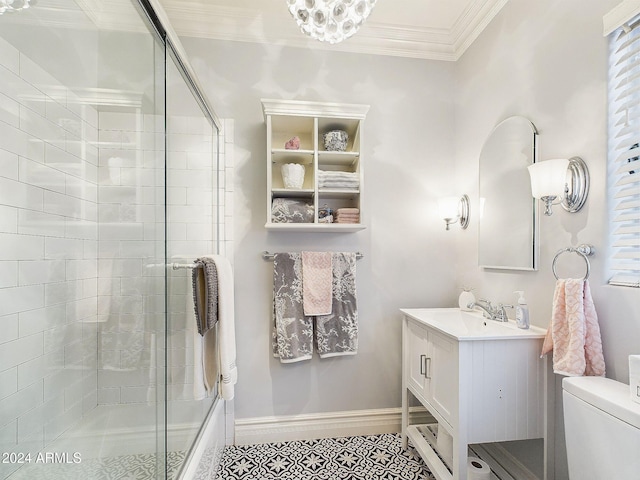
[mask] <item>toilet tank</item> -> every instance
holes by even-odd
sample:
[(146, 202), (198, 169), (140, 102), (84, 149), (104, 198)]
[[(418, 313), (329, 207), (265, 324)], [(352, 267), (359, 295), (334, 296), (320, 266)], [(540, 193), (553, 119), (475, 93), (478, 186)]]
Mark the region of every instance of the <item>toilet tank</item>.
[(563, 397), (564, 419), (569, 475), (570, 480), (640, 480), (640, 404), (633, 402), (630, 397), (628, 385), (601, 377), (571, 377), (563, 379)]

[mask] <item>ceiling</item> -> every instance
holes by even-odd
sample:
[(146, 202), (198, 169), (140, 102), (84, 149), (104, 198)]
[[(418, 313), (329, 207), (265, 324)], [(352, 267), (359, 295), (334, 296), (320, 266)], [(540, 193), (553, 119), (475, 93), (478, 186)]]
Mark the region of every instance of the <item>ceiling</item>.
[(159, 0), (177, 34), (183, 36), (263, 43), (309, 48), (328, 49), (351, 52), (454, 61), (458, 59), (508, 0), (379, 0), (370, 16), (357, 34), (342, 43), (331, 45), (309, 39), (300, 32), (289, 12), (286, 0)]

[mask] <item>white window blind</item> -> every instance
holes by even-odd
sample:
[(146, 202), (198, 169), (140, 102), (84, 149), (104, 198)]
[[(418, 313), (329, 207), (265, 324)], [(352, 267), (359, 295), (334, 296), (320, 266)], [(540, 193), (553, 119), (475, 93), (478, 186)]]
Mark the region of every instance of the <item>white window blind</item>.
[(612, 274), (609, 284), (640, 287), (640, 15), (629, 23), (612, 33), (609, 70), (609, 185), (611, 248), (610, 269)]

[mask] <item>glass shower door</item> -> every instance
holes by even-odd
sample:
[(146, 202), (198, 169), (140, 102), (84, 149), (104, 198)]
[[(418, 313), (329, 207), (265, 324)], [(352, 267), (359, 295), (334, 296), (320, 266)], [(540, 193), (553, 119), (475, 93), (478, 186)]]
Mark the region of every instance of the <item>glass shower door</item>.
[[(208, 390), (205, 385), (205, 363), (214, 370), (210, 376), (217, 380), (216, 328), (203, 337), (198, 333), (194, 313), (191, 266), (196, 258), (218, 253), (218, 204), (217, 130), (211, 118), (206, 114), (188, 80), (183, 74), (170, 43), (167, 47), (166, 79), (167, 159), (166, 179), (167, 191), (167, 253), (169, 263), (180, 268), (168, 268), (167, 381), (167, 459), (187, 459), (205, 419), (217, 396), (217, 384)], [(168, 478), (181, 473), (173, 469)]]
[(115, 478), (119, 471), (147, 479), (165, 478), (166, 264), (165, 223), (165, 47), (135, 2), (81, 2), (58, 0), (53, 8), (45, 2), (33, 3), (29, 9), (0, 16), (0, 328), (0, 450), (8, 454), (6, 463), (0, 463), (0, 478), (23, 479), (46, 478), (75, 479)]

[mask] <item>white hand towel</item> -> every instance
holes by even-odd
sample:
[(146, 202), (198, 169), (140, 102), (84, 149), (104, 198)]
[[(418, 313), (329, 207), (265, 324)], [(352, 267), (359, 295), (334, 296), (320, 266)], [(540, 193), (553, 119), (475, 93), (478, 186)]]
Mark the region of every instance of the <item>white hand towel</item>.
[(220, 368), (220, 372), (222, 377), (221, 388), (221, 395), (223, 399), (230, 400), (234, 398), (234, 386), (237, 381), (235, 330), (234, 295), (234, 291), (233, 274), (230, 262), (227, 258), (219, 255), (210, 255), (208, 257), (213, 259), (217, 268), (218, 280), (218, 333)]

